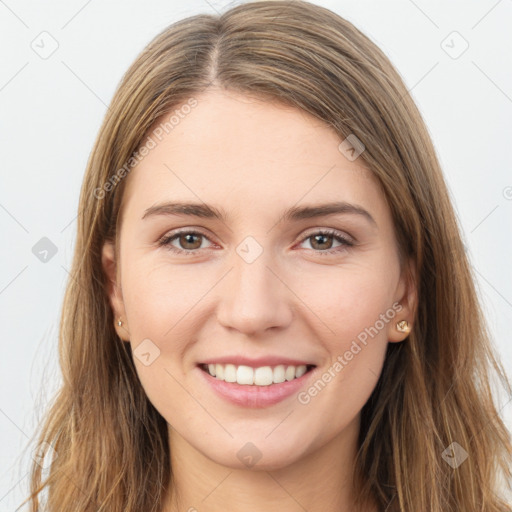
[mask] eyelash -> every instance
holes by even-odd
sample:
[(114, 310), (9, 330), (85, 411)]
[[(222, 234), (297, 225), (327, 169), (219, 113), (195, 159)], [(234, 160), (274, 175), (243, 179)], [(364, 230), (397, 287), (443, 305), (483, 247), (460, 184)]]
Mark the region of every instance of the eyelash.
[[(333, 255), (338, 252), (354, 245), (354, 243), (342, 235), (338, 231), (329, 229), (321, 229), (309, 234), (300, 241), (301, 243), (316, 235), (333, 236), (335, 240), (340, 242), (343, 244), (333, 249), (321, 250), (309, 249), (323, 256)], [(199, 249), (188, 250), (177, 248), (171, 245), (171, 242), (176, 239), (181, 235), (185, 234), (198, 235), (208, 239), (206, 235), (198, 231), (192, 230), (182, 230), (163, 236), (158, 242), (159, 247), (165, 246), (167, 249), (176, 254), (185, 254), (188, 256), (192, 256), (196, 254)]]

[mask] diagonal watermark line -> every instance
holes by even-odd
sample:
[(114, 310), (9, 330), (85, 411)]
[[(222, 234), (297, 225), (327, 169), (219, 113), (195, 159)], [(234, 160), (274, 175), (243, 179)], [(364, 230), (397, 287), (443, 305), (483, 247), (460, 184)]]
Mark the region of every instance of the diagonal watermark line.
[[(228, 8), (234, 7), (237, 5), (241, 5), (247, 2), (248, 0), (243, 0), (236, 2), (234, 1), (228, 2), (222, 7), (223, 9), (227, 7)], [(222, 15), (222, 13), (215, 8), (208, 0), (204, 0), (204, 2), (208, 4), (218, 15)], [(270, 23), (276, 20), (281, 14), (278, 14), (267, 23)], [(287, 3), (290, 4), (292, 3), (296, 0), (291, 0)]]
[(70, 222), (59, 232), (62, 233), (79, 217), (82, 214), (85, 209), (84, 207), (72, 220), (71, 218)]
[(285, 282), (267, 265), (266, 266), (283, 284), (305, 305), (320, 321), (332, 334), (336, 335), (336, 333), (312, 310), (311, 309)]
[(219, 487), (232, 473), (232, 471), (231, 471), (219, 482), (220, 483), (211, 490), (202, 500), (203, 502)]
[(295, 410), (294, 408), (281, 422), (269, 432), (270, 433), (266, 435), (265, 438), (267, 438), (283, 423)]
[(476, 271), (481, 277), (490, 287), (494, 289), (494, 290), (508, 305), (512, 307), (512, 303), (507, 300), (489, 281), (475, 268)]
[(444, 402), (450, 393), (456, 382), (459, 377), (460, 376), (456, 376), (456, 377), (450, 386), (444, 397), (439, 406), (439, 409), (441, 406)]
[(28, 61), (9, 79), (1, 88), (0, 86), (0, 92), (19, 74), (29, 63)]
[[(81, 492), (84, 496), (85, 496), (89, 495), (78, 485), (76, 483), (72, 477), (71, 478), (67, 472), (63, 472), (63, 476), (65, 476), (69, 482), (71, 482), (77, 490)], [(99, 511), (99, 506), (97, 501), (94, 498), (95, 504), (95, 509), (96, 507)]]
[(412, 0), (408, 0), (429, 20), (438, 30), (439, 28), (439, 27), (423, 10)]
[(27, 438), (29, 438), (29, 436), (13, 421), (1, 408), (0, 411), (15, 427)]
[(291, 498), (306, 512), (307, 512), (307, 509), (300, 504), (295, 498), (292, 494), (289, 493), (287, 489), (282, 486), (281, 484), (270, 472), (266, 471), (267, 474), (284, 490), (288, 495)]
[(185, 388), (165, 367), (164, 369), (182, 388), (185, 392), (189, 394), (192, 399), (201, 407), (202, 407), (207, 414), (226, 432), (229, 436), (233, 438), (233, 436), (204, 406)]
[(383, 511), (386, 512), (387, 512), (389, 508), (395, 499), (397, 495), (398, 494), (394, 493), (387, 505), (385, 510)]
[(221, 14), (208, 0), (204, 0), (204, 2), (208, 4), (218, 15), (222, 15)]
[(473, 438), (481, 432), (496, 418), (500, 416), (503, 410), (508, 404), (512, 402), (512, 396), (511, 396), (496, 413), (492, 418), (488, 420), (486, 424), (479, 430), (477, 434), (473, 435), (469, 440), (468, 443), (470, 443)]
[(474, 66), (494, 85), (508, 100), (512, 102), (512, 98), (509, 97), (486, 73), (473, 61), (471, 61)]
[(488, 218), (499, 206), (499, 204), (481, 220), (470, 232), (471, 233), (472, 233)]
[[(279, 14), (276, 16), (271, 20), (270, 21), (270, 22), (268, 23), (273, 22), (282, 14)], [(290, 4), (292, 3), (296, 0), (291, 0), (287, 3)]]
[(0, 502), (1, 502), (17, 487), (23, 479), (24, 480), (29, 474), (29, 472), (27, 472), (15, 485), (8, 490), (6, 494), (5, 494), (0, 498)]
[(2, 294), (19, 276), (22, 273), (28, 268), (28, 265), (26, 265), (9, 283), (1, 290), (0, 289), (0, 294)]
[(62, 264), (60, 265), (63, 269), (73, 281), (80, 286), (81, 289), (85, 292), (86, 290), (81, 283), (77, 280), (75, 276), (73, 276)]
[(65, 28), (83, 9), (93, 0), (89, 0), (70, 18), (61, 28), (61, 30)]
[(498, 0), (496, 4), (483, 15), (482, 18), (479, 19), (471, 29), (473, 29), (497, 6), (503, 0)]
[(405, 94), (400, 98), (402, 99), (407, 95), (411, 93), (411, 92), (415, 87), (421, 83), (426, 76), (431, 73), (431, 71), (439, 64), (439, 60), (412, 86), (408, 89), (406, 94)]
[(13, 216), (1, 203), (0, 206), (15, 222), (28, 234), (29, 234), (29, 231)]
[[(198, 198), (199, 201), (205, 205), (207, 204), (188, 186), (168, 165), (164, 163), (164, 165), (169, 171), (173, 173), (176, 178), (194, 195)], [(226, 224), (223, 221), (224, 226), (231, 232), (232, 232), (231, 228)]]
[(2, 0), (0, 0), (0, 3), (4, 5), (22, 24), (28, 29), (29, 27), (11, 8)]
[[(321, 176), (319, 180), (312, 185), (308, 191), (303, 194), (303, 196), (292, 206), (296, 206), (307, 194), (309, 194), (318, 183), (323, 180), (336, 165), (335, 163), (323, 176)], [(267, 234), (281, 221), (279, 220), (268, 230), (266, 234)]]
[(234, 267), (231, 267), (207, 292), (206, 292), (200, 298), (170, 329), (164, 334), (164, 338), (187, 314), (189, 314), (192, 309), (215, 287)]
[(61, 233), (63, 233), (73, 222), (74, 221), (78, 218), (78, 215), (76, 215), (76, 216), (72, 218), (60, 232)]
[(101, 97), (96, 94), (76, 73), (63, 61), (61, 61), (64, 66), (85, 86), (94, 96), (96, 96), (99, 101), (108, 109), (109, 109), (108, 105), (101, 99)]

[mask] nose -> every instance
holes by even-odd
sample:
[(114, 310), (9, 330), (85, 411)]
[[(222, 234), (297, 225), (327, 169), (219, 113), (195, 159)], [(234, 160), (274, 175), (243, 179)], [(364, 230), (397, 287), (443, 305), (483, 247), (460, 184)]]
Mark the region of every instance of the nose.
[(236, 330), (248, 335), (254, 335), (272, 328), (285, 327), (291, 322), (293, 314), (290, 301), (293, 296), (284, 279), (273, 267), (275, 267), (264, 251), (252, 264), (247, 262), (237, 254), (234, 255), (233, 268), (223, 280), (220, 290), (220, 299), (217, 312), (217, 317), (220, 324), (227, 328)]

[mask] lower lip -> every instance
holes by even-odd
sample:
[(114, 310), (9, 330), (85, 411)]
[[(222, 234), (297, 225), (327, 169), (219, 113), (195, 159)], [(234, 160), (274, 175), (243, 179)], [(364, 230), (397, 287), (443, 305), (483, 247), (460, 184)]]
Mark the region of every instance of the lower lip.
[(299, 392), (316, 368), (313, 368), (300, 377), (292, 380), (266, 386), (248, 385), (241, 385), (237, 383), (231, 383), (220, 380), (213, 377), (207, 372), (198, 367), (197, 370), (216, 393), (221, 397), (239, 406), (254, 408), (263, 408), (278, 403)]

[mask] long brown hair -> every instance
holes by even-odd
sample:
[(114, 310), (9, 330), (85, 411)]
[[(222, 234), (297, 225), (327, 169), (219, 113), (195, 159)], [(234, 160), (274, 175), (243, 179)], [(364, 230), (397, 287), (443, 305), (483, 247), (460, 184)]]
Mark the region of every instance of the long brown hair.
[[(107, 281), (100, 262), (103, 242), (116, 239), (124, 187), (129, 177), (130, 161), (154, 123), (212, 85), (302, 109), (334, 128), (342, 140), (352, 133), (366, 146), (362, 157), (381, 184), (393, 216), (400, 253), (412, 261), (417, 275), (418, 305), (413, 329), (405, 343), (389, 343), (383, 370), (373, 394), (363, 408), (356, 468), (357, 495), (362, 505), (371, 497), (386, 512), (504, 512), (510, 510), (499, 493), (498, 478), (510, 482), (512, 453), (510, 436), (495, 405), (491, 377), (497, 376), (510, 395), (511, 385), (493, 349), (475, 287), (475, 276), (464, 251), (459, 228), (433, 145), (421, 116), (399, 74), (381, 50), (348, 21), (326, 9), (300, 0), (244, 3), (218, 16), (196, 15), (169, 26), (146, 47), (125, 74), (108, 109), (87, 166), (80, 197), (76, 244), (72, 269), (64, 299), (59, 336), (59, 348), (63, 382), (43, 422), (38, 440), (42, 455), (57, 452), (47, 470), (35, 462), (31, 469), (30, 510), (38, 511), (44, 495), (47, 511), (161, 512), (172, 474), (166, 423), (147, 398), (137, 376), (128, 343), (121, 343), (115, 332), (113, 315), (106, 292)], [(447, 462), (444, 452), (461, 448), (470, 456), (457, 467)]]

